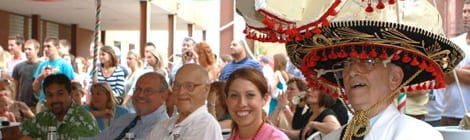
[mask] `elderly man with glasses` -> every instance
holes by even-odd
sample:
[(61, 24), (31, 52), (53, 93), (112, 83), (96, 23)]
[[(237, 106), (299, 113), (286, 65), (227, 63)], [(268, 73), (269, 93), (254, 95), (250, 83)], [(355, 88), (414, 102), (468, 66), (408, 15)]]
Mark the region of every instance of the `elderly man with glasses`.
[(190, 139), (201, 140), (205, 139), (222, 140), (221, 128), (218, 123), (210, 113), (209, 113), (205, 103), (210, 88), (208, 72), (201, 66), (196, 64), (186, 64), (179, 69), (176, 75), (173, 87), (173, 92), (176, 99), (176, 104), (179, 114), (171, 117), (171, 118), (156, 125), (147, 139), (151, 140), (160, 139)]
[(150, 72), (144, 74), (138, 79), (134, 89), (134, 94), (132, 97), (133, 104), (136, 112), (135, 114), (131, 113), (124, 115), (114, 121), (120, 123), (114, 123), (108, 128), (107, 128), (99, 135), (90, 139), (102, 140), (107, 139), (123, 139), (126, 135), (126, 133), (133, 133), (136, 139), (142, 139), (146, 137), (151, 131), (155, 124), (159, 123), (163, 120), (165, 120), (169, 118), (167, 114), (166, 109), (164, 102), (168, 97), (169, 93), (169, 87), (166, 81), (164, 76), (158, 73), (154, 72)]

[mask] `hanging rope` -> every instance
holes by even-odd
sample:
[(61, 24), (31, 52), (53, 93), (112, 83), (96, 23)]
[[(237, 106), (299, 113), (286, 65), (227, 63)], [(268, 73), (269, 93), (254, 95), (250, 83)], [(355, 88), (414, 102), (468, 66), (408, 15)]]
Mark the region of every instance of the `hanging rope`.
[(93, 83), (96, 83), (97, 81), (97, 76), (98, 54), (98, 49), (100, 38), (101, 26), (101, 22), (100, 18), (101, 14), (101, 0), (96, 0), (96, 19), (95, 26), (94, 43), (93, 60), (93, 71), (92, 75)]

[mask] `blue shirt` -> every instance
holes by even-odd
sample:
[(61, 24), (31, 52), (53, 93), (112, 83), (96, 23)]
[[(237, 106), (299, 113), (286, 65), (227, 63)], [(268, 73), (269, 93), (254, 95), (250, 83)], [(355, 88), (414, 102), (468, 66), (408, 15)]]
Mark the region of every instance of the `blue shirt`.
[[(121, 105), (116, 105), (115, 107), (114, 118), (112, 119), (113, 123), (115, 119), (116, 120), (121, 116), (128, 113), (129, 112), (126, 108), (119, 106)], [(95, 117), (97, 123), (101, 131), (102, 131), (106, 128), (105, 123), (103, 118)], [(94, 110), (90, 106), (86, 105), (88, 106), (83, 106), (86, 110), (91, 112), (92, 111)]]
[[(165, 120), (169, 118), (166, 111), (166, 106), (162, 104), (159, 108), (150, 114), (143, 116), (141, 116), (141, 118), (137, 123), (135, 127), (129, 130), (129, 132), (131, 132), (135, 134), (135, 138), (138, 139), (143, 139), (147, 137), (150, 133), (155, 125), (163, 120)], [(94, 140), (104, 140), (115, 139), (129, 124), (136, 116), (136, 114), (132, 113), (128, 113), (115, 120), (115, 121), (119, 123), (114, 123), (109, 127), (105, 129), (102, 133), (96, 136), (91, 138), (87, 138), (87, 139)]]
[(247, 57), (245, 57), (245, 58), (238, 62), (236, 62), (234, 61), (226, 65), (221, 72), (219, 79), (219, 80), (223, 81), (227, 80), (230, 74), (236, 70), (240, 69), (241, 68), (247, 67), (251, 67), (256, 69), (262, 72), (262, 67), (259, 63), (259, 62), (254, 60)]
[[(52, 68), (53, 73), (58, 74), (63, 74), (65, 75), (71, 80), (75, 79), (74, 71), (73, 70), (72, 65), (63, 59), (61, 58), (57, 58), (59, 59), (45, 61), (40, 63), (35, 72), (33, 75), (33, 78), (36, 79), (41, 73), (43, 69), (47, 66)], [(41, 81), (40, 94), (39, 98), (39, 102), (41, 102), (45, 100), (45, 95), (43, 90), (42, 89), (42, 85), (43, 81)]]

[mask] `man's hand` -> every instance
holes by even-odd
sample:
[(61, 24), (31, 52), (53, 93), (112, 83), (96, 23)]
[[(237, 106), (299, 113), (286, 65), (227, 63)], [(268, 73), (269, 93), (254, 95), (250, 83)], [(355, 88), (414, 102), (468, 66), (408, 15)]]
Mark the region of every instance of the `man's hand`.
[(106, 110), (94, 111), (90, 112), (96, 117), (108, 119), (113, 117), (114, 112), (111, 111), (113, 110), (108, 109), (104, 109)]

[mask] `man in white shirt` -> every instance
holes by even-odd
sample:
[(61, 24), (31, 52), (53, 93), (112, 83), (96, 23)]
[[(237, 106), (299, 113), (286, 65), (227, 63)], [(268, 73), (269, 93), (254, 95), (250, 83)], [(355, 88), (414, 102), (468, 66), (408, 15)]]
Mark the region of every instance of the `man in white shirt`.
[(218, 123), (208, 111), (205, 102), (210, 88), (208, 72), (202, 67), (196, 64), (186, 64), (181, 67), (176, 74), (173, 86), (173, 93), (176, 99), (176, 104), (179, 114), (173, 116), (169, 119), (161, 122), (155, 126), (151, 133), (147, 138), (149, 140), (154, 140), (159, 139), (163, 140), (174, 139), (180, 139), (187, 140), (185, 139), (204, 140), (208, 139), (215, 140), (223, 140), (221, 129)]

